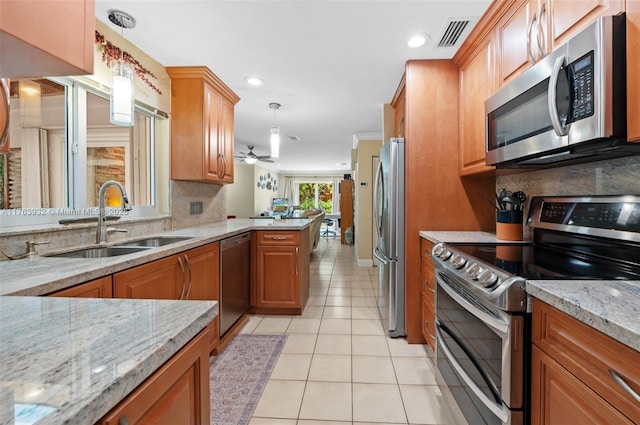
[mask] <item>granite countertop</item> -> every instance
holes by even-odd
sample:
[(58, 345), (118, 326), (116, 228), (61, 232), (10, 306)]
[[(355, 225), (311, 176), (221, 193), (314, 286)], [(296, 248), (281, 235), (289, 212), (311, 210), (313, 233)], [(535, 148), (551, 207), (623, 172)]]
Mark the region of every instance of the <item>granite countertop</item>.
[[(617, 280), (613, 281), (593, 280), (547, 280), (541, 281), (529, 280), (525, 283), (527, 293), (547, 303), (624, 344), (640, 352), (640, 281), (629, 281)], [(460, 243), (492, 243), (511, 242), (497, 239), (494, 234), (483, 232), (421, 231), (420, 236), (435, 243), (441, 242)]]
[(193, 301), (20, 297), (0, 297), (0, 424), (12, 423), (15, 415), (20, 419), (17, 423), (58, 424), (63, 423), (92, 424), (97, 422), (196, 335), (218, 314), (218, 304), (214, 301)]
[[(312, 220), (301, 218), (299, 219), (282, 219), (268, 220), (234, 219), (207, 225), (153, 234), (146, 236), (187, 236), (192, 237), (187, 240), (122, 256), (89, 259), (73, 258), (60, 258), (41, 256), (33, 256), (20, 260), (0, 261), (0, 295), (38, 296), (47, 294), (139, 265), (248, 231), (255, 230), (300, 230), (310, 226)], [(68, 247), (67, 251), (83, 247)], [(140, 236), (132, 239), (141, 239)]]
[(512, 243), (516, 244), (521, 243), (527, 243), (527, 241), (511, 241), (498, 239), (494, 233), (479, 231), (420, 231), (419, 236), (434, 243), (446, 242), (453, 243)]

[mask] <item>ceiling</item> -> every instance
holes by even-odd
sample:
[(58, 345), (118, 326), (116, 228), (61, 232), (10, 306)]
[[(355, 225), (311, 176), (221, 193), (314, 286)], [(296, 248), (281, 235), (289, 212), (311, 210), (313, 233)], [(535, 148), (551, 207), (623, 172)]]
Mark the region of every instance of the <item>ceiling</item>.
[[(109, 9), (118, 9), (133, 15), (137, 21), (136, 28), (123, 30), (123, 36), (165, 66), (206, 65), (242, 98), (235, 108), (235, 152), (248, 152), (247, 145), (253, 145), (257, 155), (269, 155), (269, 132), (274, 123), (280, 128), (282, 139), (279, 158), (272, 164), (260, 162), (261, 166), (282, 173), (340, 174), (349, 172), (354, 140), (380, 139), (382, 132), (382, 105), (391, 101), (402, 76), (405, 62), (410, 59), (451, 58), (471, 28), (488, 7), (490, 0), (403, 1), (399, 0), (296, 0), (292, 1), (266, 0), (249, 1), (241, 0), (96, 0), (96, 18), (120, 32), (107, 18)], [(450, 18), (471, 20), (460, 40), (452, 47), (436, 47)], [(426, 33), (431, 39), (420, 48), (409, 48), (406, 41), (415, 33)], [(265, 82), (257, 88), (245, 82), (248, 76), (256, 76)], [(268, 106), (272, 101), (283, 105), (276, 113)], [(293, 136), (299, 137), (300, 141), (289, 140)]]

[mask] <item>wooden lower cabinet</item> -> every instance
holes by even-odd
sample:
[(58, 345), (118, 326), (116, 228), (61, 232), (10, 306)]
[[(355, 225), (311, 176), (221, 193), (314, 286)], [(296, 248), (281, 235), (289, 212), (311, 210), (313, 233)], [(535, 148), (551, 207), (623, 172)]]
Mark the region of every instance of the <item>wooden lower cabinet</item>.
[(431, 348), (435, 351), (435, 274), (434, 265), (431, 259), (431, 254), (434, 244), (426, 239), (421, 239), (422, 271), (421, 278), (422, 276), (422, 324), (421, 328), (423, 336)]
[[(220, 301), (220, 254), (219, 241), (209, 244), (123, 271), (113, 274), (114, 298), (159, 299), (210, 300)], [(210, 346), (212, 351), (219, 341), (219, 319), (217, 315), (209, 326)]]
[(158, 260), (113, 274), (114, 286), (114, 298), (147, 299), (179, 299), (183, 290), (185, 278), (183, 271), (185, 266), (180, 267), (176, 255)]
[(534, 401), (532, 408), (532, 424), (564, 425), (569, 424), (594, 425), (603, 424), (620, 425), (633, 423), (587, 386), (541, 350), (534, 345), (532, 351), (532, 373), (533, 383), (532, 390)]
[(640, 55), (640, 0), (627, 0), (626, 4), (627, 16), (627, 112), (628, 140), (640, 142), (640, 120), (637, 118), (640, 110), (640, 60), (636, 60)]
[(566, 314), (534, 298), (532, 318), (532, 425), (599, 424), (640, 424), (640, 404), (613, 378), (614, 374), (619, 376), (636, 394), (640, 394), (640, 353)]
[(205, 329), (161, 367), (100, 421), (100, 425), (168, 424), (201, 425), (208, 425), (210, 421), (210, 411), (209, 354), (209, 340), (208, 329)]
[(60, 297), (98, 298), (112, 298), (113, 292), (112, 276), (110, 275), (68, 288), (49, 294), (47, 296)]
[[(191, 300), (211, 300), (220, 301), (220, 245), (218, 241), (210, 244), (179, 254), (185, 261), (189, 275), (189, 283), (184, 299)], [(209, 325), (210, 331), (210, 349), (213, 350), (217, 345), (220, 339), (219, 328), (219, 314)]]
[(307, 228), (299, 231), (258, 231), (257, 234), (252, 262), (254, 271), (252, 280), (251, 299), (251, 312), (261, 314), (301, 314), (308, 300), (309, 288), (309, 232)]

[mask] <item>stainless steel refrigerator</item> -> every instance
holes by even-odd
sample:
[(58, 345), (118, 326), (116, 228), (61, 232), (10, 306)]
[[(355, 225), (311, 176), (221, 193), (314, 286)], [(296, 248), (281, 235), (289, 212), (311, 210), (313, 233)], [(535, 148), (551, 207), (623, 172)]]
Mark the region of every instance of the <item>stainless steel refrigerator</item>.
[(405, 336), (405, 264), (404, 247), (405, 157), (405, 144), (403, 138), (391, 138), (381, 147), (380, 160), (376, 174), (374, 189), (374, 220), (379, 238), (378, 246), (374, 250), (374, 255), (379, 261), (378, 306), (384, 327), (391, 337)]

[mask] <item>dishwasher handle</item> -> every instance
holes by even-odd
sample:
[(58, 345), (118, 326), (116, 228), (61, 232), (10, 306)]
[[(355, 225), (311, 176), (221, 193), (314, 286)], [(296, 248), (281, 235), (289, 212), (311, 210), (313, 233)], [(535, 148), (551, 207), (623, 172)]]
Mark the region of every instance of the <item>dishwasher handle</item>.
[(248, 232), (239, 235), (224, 239), (219, 243), (221, 243), (220, 247), (221, 251), (224, 251), (245, 243), (249, 243), (251, 241), (250, 232)]

